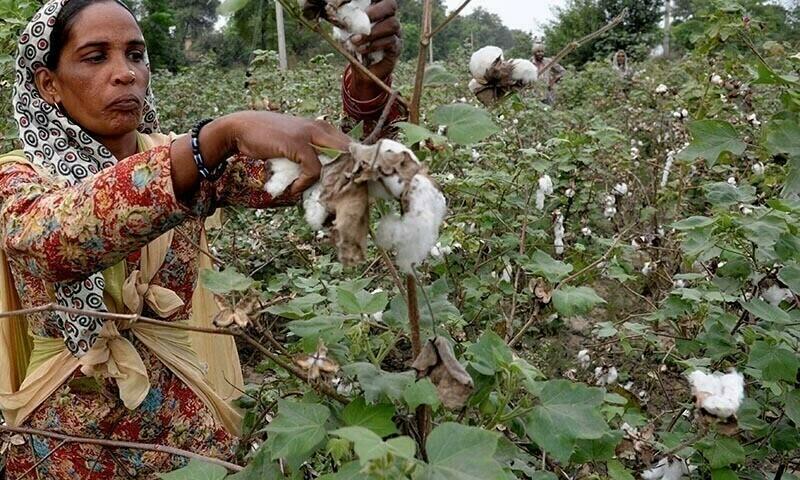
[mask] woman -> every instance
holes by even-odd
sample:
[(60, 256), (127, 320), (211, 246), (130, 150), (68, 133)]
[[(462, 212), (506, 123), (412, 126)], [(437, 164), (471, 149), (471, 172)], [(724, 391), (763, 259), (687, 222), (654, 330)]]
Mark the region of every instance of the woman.
[[(346, 150), (350, 139), (328, 124), (267, 112), (241, 112), (198, 124), (189, 136), (169, 137), (153, 133), (159, 128), (149, 87), (150, 73), (142, 34), (131, 12), (118, 0), (51, 0), (37, 13), (20, 38), (13, 105), (25, 151), (0, 157), (0, 257), (0, 302), (3, 312), (54, 303), (77, 310), (33, 313), (22, 319), (0, 319), (0, 408), (7, 424), (78, 436), (167, 445), (229, 460), (232, 455), (241, 419), (229, 403), (242, 379), (234, 346), (224, 337), (190, 336), (183, 330), (85, 316), (79, 310), (139, 314), (172, 322), (209, 323), (208, 306), (197, 284), (198, 268), (207, 259), (196, 250), (205, 243), (204, 220), (222, 205), (262, 208), (289, 204), (319, 177), (320, 164), (312, 145)], [(60, 442), (37, 436), (25, 436), (21, 445), (11, 445), (6, 468), (7, 478), (79, 479), (148, 478), (183, 465), (185, 459), (164, 454)], [(395, 0), (381, 0), (368, 11), (375, 26), (370, 37), (355, 39), (365, 52), (384, 49), (386, 60), (370, 68), (388, 81), (396, 62), (399, 42)], [(388, 96), (358, 71), (347, 69), (342, 91), (346, 112), (368, 122), (378, 117)], [(263, 159), (286, 157), (301, 164), (302, 175), (282, 198), (272, 198), (262, 190), (270, 171)]]

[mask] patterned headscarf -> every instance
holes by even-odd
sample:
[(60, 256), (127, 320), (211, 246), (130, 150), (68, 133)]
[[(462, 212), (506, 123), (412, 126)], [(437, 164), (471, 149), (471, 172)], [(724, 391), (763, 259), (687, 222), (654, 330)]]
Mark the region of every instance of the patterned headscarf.
[[(14, 116), (17, 121), (24, 151), (29, 161), (49, 172), (67, 185), (76, 185), (104, 169), (116, 164), (117, 160), (107, 148), (94, 139), (56, 107), (45, 101), (39, 93), (34, 80), (36, 70), (46, 64), (51, 47), (50, 43), (52, 31), (59, 13), (68, 0), (50, 0), (33, 17), (19, 39), (13, 100)], [(104, 282), (102, 274), (98, 272), (80, 281), (56, 283), (54, 287), (56, 299), (59, 305), (85, 310), (108, 312), (103, 300)], [(74, 315), (58, 312), (58, 326), (64, 335), (67, 348), (74, 356), (82, 356), (92, 347), (103, 326), (103, 320), (83, 315)], [(159, 129), (152, 93), (148, 86), (145, 100), (143, 120), (138, 130), (143, 133), (151, 133)]]

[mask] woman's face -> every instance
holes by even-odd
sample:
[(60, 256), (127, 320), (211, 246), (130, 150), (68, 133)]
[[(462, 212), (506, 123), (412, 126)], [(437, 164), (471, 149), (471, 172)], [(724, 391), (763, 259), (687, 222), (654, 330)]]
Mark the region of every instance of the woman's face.
[(97, 137), (119, 137), (137, 129), (141, 119), (150, 72), (145, 63), (145, 43), (140, 29), (132, 15), (116, 2), (109, 1), (89, 5), (79, 12), (73, 22), (56, 68), (53, 72), (45, 67), (36, 72), (37, 86), (45, 99), (53, 103), (60, 104), (69, 116), (85, 130)]

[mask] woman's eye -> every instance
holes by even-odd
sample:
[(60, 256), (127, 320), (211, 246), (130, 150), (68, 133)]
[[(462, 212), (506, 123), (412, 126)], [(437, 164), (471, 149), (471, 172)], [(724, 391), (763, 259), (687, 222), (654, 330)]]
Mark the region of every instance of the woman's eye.
[(140, 51), (131, 51), (129, 55), (130, 58), (135, 61), (142, 61), (144, 58), (144, 52)]
[(105, 58), (105, 55), (98, 54), (100, 55), (93, 55), (89, 57), (86, 58), (86, 61), (93, 63), (98, 63), (102, 62)]

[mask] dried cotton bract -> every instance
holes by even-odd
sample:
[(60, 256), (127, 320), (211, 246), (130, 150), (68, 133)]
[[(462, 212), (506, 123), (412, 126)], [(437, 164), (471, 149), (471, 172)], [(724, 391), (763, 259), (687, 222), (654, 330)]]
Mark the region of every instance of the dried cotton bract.
[(688, 376), (697, 407), (702, 409), (708, 413), (721, 419), (726, 419), (734, 415), (738, 410), (744, 398), (744, 379), (742, 374), (735, 371), (725, 374), (718, 372), (707, 374), (700, 371), (693, 371)]
[(351, 39), (354, 35), (370, 35), (373, 26), (366, 12), (371, 4), (371, 0), (297, 0), (305, 17), (313, 20), (324, 19), (334, 25), (333, 32), (334, 38), (344, 45), (346, 49), (364, 63), (368, 65), (380, 62), (383, 58), (383, 51), (371, 53), (365, 58), (361, 58), (361, 54), (357, 50)]

